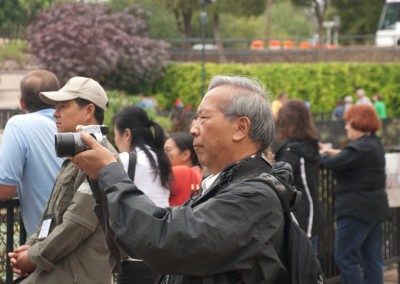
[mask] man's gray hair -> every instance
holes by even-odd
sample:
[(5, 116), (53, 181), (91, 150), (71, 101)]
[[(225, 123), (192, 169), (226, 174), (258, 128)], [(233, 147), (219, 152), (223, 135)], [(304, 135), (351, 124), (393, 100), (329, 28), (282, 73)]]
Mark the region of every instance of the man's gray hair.
[(259, 143), (261, 150), (265, 150), (271, 144), (275, 134), (275, 126), (273, 118), (269, 99), (262, 83), (258, 80), (254, 78), (239, 76), (226, 76), (216, 75), (211, 81), (208, 88), (208, 91), (223, 85), (231, 87), (233, 91), (230, 97), (218, 107), (229, 121), (242, 116), (249, 118), (251, 123), (250, 132), (250, 138), (257, 143)]

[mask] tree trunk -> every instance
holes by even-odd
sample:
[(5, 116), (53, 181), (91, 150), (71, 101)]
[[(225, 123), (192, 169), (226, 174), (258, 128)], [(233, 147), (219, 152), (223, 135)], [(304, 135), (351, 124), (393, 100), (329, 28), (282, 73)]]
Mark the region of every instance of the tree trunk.
[[(184, 33), (187, 39), (193, 38), (192, 37), (192, 28), (191, 24), (192, 16), (192, 11), (183, 13), (183, 17)], [(185, 42), (184, 49), (187, 50), (191, 49), (192, 42)]]
[(268, 42), (271, 38), (271, 22), (272, 12), (273, 0), (267, 0), (266, 20), (266, 40), (268, 45)]
[(324, 45), (324, 31), (323, 24), (325, 17), (325, 13), (327, 9), (329, 0), (326, 0), (321, 3), (317, 0), (314, 0), (314, 12), (317, 20), (319, 39), (319, 48), (322, 48)]
[(217, 11), (214, 11), (213, 14), (213, 32), (215, 41), (218, 48), (218, 53), (219, 63), (226, 63), (228, 62), (226, 57), (225, 55), (224, 48), (223, 44), (221, 40), (220, 26), (219, 21), (219, 15)]

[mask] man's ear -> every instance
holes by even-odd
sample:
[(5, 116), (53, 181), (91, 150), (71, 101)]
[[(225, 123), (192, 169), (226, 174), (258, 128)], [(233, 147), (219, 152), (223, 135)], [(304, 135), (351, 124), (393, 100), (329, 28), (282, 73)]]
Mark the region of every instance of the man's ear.
[(95, 105), (93, 103), (89, 103), (91, 104), (86, 105), (86, 114), (90, 120), (93, 116), (94, 118), (95, 109)]
[(25, 104), (23, 100), (22, 99), (21, 97), (19, 100), (19, 101), (21, 108), (24, 112), (27, 112)]
[(249, 118), (245, 117), (240, 117), (235, 120), (236, 125), (236, 129), (233, 138), (233, 140), (238, 141), (243, 139), (247, 137), (249, 133), (251, 125)]

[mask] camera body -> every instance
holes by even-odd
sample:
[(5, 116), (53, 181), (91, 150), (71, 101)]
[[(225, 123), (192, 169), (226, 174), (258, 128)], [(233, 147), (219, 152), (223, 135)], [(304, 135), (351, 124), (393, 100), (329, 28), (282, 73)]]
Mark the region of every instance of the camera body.
[(94, 138), (102, 145), (106, 147), (107, 145), (107, 140), (105, 135), (108, 134), (108, 126), (104, 125), (87, 125), (80, 128), (78, 132), (73, 132), (57, 133), (55, 136), (55, 145), (56, 155), (59, 157), (71, 157), (75, 155), (88, 149), (88, 146), (84, 143), (80, 137), (80, 132), (85, 132), (89, 134)]

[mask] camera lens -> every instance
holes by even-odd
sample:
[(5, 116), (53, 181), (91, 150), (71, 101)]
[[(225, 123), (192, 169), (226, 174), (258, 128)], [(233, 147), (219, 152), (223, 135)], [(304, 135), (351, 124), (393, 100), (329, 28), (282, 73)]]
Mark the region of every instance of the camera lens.
[(74, 155), (75, 153), (75, 142), (74, 133), (60, 133), (55, 135), (55, 147), (56, 153), (58, 157), (70, 157)]

